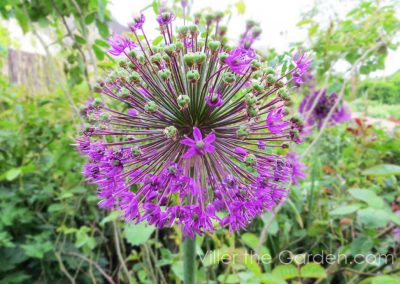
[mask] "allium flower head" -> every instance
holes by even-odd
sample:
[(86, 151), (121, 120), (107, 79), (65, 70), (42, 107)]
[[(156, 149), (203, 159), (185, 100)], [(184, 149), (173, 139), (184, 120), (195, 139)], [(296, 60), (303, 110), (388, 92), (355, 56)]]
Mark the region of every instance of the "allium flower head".
[[(328, 95), (326, 90), (316, 90), (310, 94), (305, 96), (300, 105), (299, 111), (303, 116), (306, 119), (305, 124), (309, 127), (315, 126), (320, 127), (324, 120), (328, 115), (331, 110), (337, 102), (338, 97), (336, 93), (332, 93)], [(344, 104), (341, 106), (337, 106), (334, 110), (329, 122), (332, 125), (345, 121), (349, 120), (351, 117), (350, 113), (346, 105)]]
[(291, 152), (287, 153), (286, 157), (289, 163), (291, 164), (292, 168), (292, 172), (291, 179), (293, 184), (298, 184), (300, 180), (301, 180), (305, 179), (306, 175), (305, 170), (306, 172), (307, 167), (301, 162), (299, 156), (294, 152)]
[[(101, 207), (121, 211), (126, 221), (145, 222), (159, 227), (180, 225), (184, 234), (190, 237), (212, 231), (216, 225), (228, 226), (231, 231), (245, 228), (252, 219), (266, 210), (270, 210), (285, 199), (292, 172), (292, 165), (283, 155), (269, 154), (276, 148), (287, 148), (301, 125), (298, 120), (289, 117), (286, 107), (290, 101), (284, 90), (286, 85), (291, 83), (290, 75), (300, 68), (296, 67), (282, 75), (279, 67), (264, 66), (253, 49), (240, 46), (228, 48), (217, 31), (221, 15), (206, 18), (206, 34), (202, 37), (196, 24), (179, 28), (178, 34), (174, 33), (173, 25), (174, 15), (169, 12), (164, 12), (157, 17), (164, 43), (151, 46), (145, 34), (139, 35), (144, 29), (132, 29), (135, 45), (125, 38), (114, 36), (110, 53), (123, 59), (119, 63), (119, 68), (98, 84), (96, 91), (109, 99), (99, 100), (90, 100), (83, 111), (88, 125), (82, 130), (83, 136), (77, 139), (77, 149), (89, 159), (82, 172), (92, 184), (97, 184)], [(142, 24), (142, 20), (138, 18), (136, 22)]]

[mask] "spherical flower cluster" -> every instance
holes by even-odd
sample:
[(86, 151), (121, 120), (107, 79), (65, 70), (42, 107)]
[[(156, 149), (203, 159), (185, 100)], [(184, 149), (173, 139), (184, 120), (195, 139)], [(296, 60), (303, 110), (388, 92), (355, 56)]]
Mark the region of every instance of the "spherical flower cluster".
[(184, 235), (191, 237), (195, 235), (213, 231), (216, 225), (228, 226), (230, 231), (243, 229), (255, 217), (285, 200), (295, 165), (284, 156), (273, 153), (276, 148), (287, 149), (291, 141), (295, 141), (302, 126), (300, 120), (288, 116), (291, 102), (285, 87), (292, 83), (291, 73), (303, 73), (307, 65), (300, 59), (293, 63), (295, 67), (282, 73), (280, 68), (267, 66), (249, 45), (230, 48), (222, 38), (223, 33), (219, 32), (221, 15), (207, 16), (205, 20), (197, 17), (195, 22), (205, 25), (206, 34), (201, 35), (197, 24), (180, 27), (175, 34), (173, 30), (174, 13), (164, 11), (157, 18), (163, 39), (162, 43), (152, 46), (143, 31), (144, 17), (136, 16), (131, 26), (132, 38), (115, 36), (109, 41), (111, 54), (119, 57), (119, 68), (98, 84), (96, 91), (110, 99), (91, 99), (83, 110), (87, 123), (77, 141), (77, 149), (89, 159), (83, 171), (88, 181), (98, 186), (101, 207), (121, 211), (126, 221), (145, 221), (160, 228), (177, 224), (181, 226)]
[[(326, 90), (316, 90), (304, 97), (299, 107), (299, 111), (302, 115), (305, 121), (304, 121), (306, 128), (321, 127), (322, 123), (327, 117), (331, 110), (335, 105), (337, 103), (338, 97), (336, 93), (332, 93), (328, 95)], [(351, 115), (348, 107), (344, 104), (335, 107), (331, 116), (328, 122), (331, 126), (351, 119)]]

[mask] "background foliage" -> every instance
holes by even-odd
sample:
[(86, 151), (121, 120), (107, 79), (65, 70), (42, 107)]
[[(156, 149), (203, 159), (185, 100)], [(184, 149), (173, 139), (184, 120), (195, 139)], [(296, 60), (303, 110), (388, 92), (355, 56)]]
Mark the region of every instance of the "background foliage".
[[(110, 17), (106, 0), (72, 0), (18, 1), (2, 0), (0, 10), (4, 19), (15, 18), (24, 32), (30, 31), (39, 36), (42, 29), (47, 29), (61, 48), (57, 55), (64, 64), (65, 81), (57, 81), (57, 92), (28, 95), (27, 86), (11, 85), (3, 75), (0, 80), (0, 283), (179, 283), (183, 275), (180, 251), (181, 237), (178, 228), (159, 231), (147, 226), (121, 223), (117, 214), (98, 209), (94, 188), (84, 182), (80, 173), (82, 160), (73, 148), (73, 139), (77, 134), (76, 125), (80, 123), (76, 108), (91, 94), (92, 83), (101, 76), (101, 70), (113, 66), (104, 51)], [(219, 230), (212, 236), (197, 238), (197, 251), (199, 259), (198, 280), (204, 283), (399, 283), (399, 240), (391, 231), (400, 225), (400, 217), (394, 212), (399, 210), (400, 134), (398, 130), (388, 131), (369, 124), (361, 118), (347, 124), (325, 129), (320, 138), (315, 132), (299, 150), (308, 166), (308, 178), (293, 188), (287, 203), (276, 212), (269, 213), (250, 224), (248, 231), (231, 235), (225, 230)], [(324, 14), (317, 7), (304, 15), (298, 26), (308, 30), (309, 38), (297, 45), (311, 50), (315, 58), (316, 85), (340, 92), (355, 104), (362, 98), (367, 106), (372, 99), (381, 107), (382, 103), (399, 105), (399, 73), (380, 79), (364, 79), (368, 74), (383, 67), (389, 49), (396, 49), (399, 24), (394, 5), (383, 6), (380, 1), (360, 1), (358, 5), (343, 18), (333, 18), (327, 27), (321, 26), (316, 18)], [(0, 65), (6, 64), (7, 49), (12, 43), (5, 29), (0, 28)], [(347, 260), (331, 264), (324, 260), (312, 262), (312, 256), (318, 254), (346, 255)], [(332, 67), (340, 60), (346, 60), (351, 66), (348, 72), (336, 72)], [(245, 12), (245, 3), (240, 1), (225, 12), (229, 15)], [(374, 263), (355, 262), (358, 254), (374, 255)], [(258, 262), (255, 254), (271, 256), (270, 261)], [(150, 8), (157, 11), (160, 2), (155, 1)], [(271, 60), (278, 60), (273, 52), (266, 52)], [(382, 255), (393, 255), (394, 259), (385, 259)], [(178, 16), (180, 7), (177, 0), (175, 6)], [(100, 34), (93, 39), (89, 36), (95, 32)], [(292, 260), (290, 264), (282, 264), (282, 258), (286, 261)], [(281, 251), (291, 251), (280, 256)], [(318, 142), (311, 145), (315, 137)]]

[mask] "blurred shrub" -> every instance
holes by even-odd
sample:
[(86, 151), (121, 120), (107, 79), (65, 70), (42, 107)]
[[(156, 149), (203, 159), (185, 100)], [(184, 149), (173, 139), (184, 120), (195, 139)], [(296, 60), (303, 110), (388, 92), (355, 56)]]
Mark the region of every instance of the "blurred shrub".
[(400, 72), (396, 72), (396, 73), (388, 77), (377, 79), (369, 79), (362, 81), (357, 90), (358, 96), (362, 97), (365, 92), (367, 92), (368, 98), (374, 100), (378, 101), (382, 103), (391, 104), (400, 104)]

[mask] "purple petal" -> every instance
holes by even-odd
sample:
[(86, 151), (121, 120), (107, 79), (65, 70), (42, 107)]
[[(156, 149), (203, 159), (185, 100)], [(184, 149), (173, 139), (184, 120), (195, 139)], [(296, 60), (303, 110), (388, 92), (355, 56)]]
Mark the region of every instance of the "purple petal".
[(181, 139), (180, 144), (181, 144), (191, 147), (195, 147), (196, 143), (193, 139), (190, 138), (186, 138), (182, 140)]
[(216, 137), (214, 133), (212, 133), (208, 134), (205, 138), (204, 141), (206, 144), (209, 143), (213, 143), (215, 141)]
[(202, 136), (201, 132), (197, 127), (193, 127), (193, 135), (195, 139), (195, 141), (197, 141), (202, 140)]
[(197, 153), (195, 148), (191, 148), (181, 157), (185, 158), (189, 158), (195, 155), (197, 154), (195, 153)]

